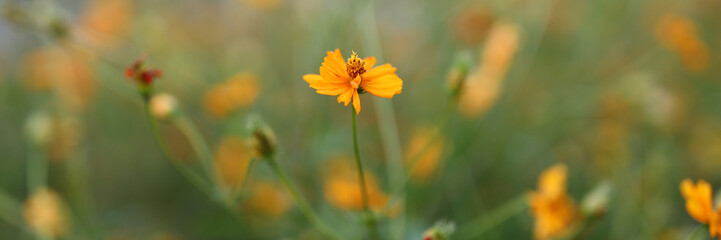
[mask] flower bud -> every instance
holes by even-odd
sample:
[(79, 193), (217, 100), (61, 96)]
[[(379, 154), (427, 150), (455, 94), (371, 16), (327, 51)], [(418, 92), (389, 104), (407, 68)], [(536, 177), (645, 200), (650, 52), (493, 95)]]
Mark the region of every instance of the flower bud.
[(461, 91), (467, 77), (469, 69), (471, 58), (469, 52), (461, 52), (458, 56), (449, 72), (447, 76), (447, 87), (450, 91), (453, 96), (458, 96)]
[(60, 197), (54, 191), (44, 188), (42, 188), (35, 191), (25, 203), (23, 208), (23, 212), (25, 221), (31, 230), (37, 234), (49, 238), (57, 238), (63, 236), (67, 230), (68, 220), (66, 211)]
[(157, 94), (151, 98), (150, 103), (151, 112), (156, 118), (160, 119), (164, 119), (175, 114), (178, 108), (178, 104), (176, 98), (171, 95), (167, 93), (161, 93)]
[(456, 228), (454, 223), (444, 220), (440, 220), (435, 223), (432, 227), (425, 231), (423, 235), (423, 240), (447, 240), (451, 239), (450, 236), (454, 233)]
[(608, 203), (612, 189), (611, 185), (608, 181), (604, 181), (600, 183), (586, 195), (581, 202), (581, 208), (584, 213), (588, 216), (597, 216), (602, 215), (606, 212)]
[(275, 136), (273, 130), (266, 124), (258, 117), (258, 116), (254, 115), (249, 117), (248, 122), (248, 129), (250, 133), (250, 143), (255, 152), (256, 156), (263, 157), (267, 157), (271, 156), (275, 153), (276, 145), (275, 147), (276, 141)]
[(26, 135), (29, 140), (34, 144), (39, 145), (45, 145), (49, 140), (51, 136), (52, 126), (52, 121), (50, 117), (44, 111), (40, 111), (34, 113), (30, 115), (26, 121), (25, 128)]

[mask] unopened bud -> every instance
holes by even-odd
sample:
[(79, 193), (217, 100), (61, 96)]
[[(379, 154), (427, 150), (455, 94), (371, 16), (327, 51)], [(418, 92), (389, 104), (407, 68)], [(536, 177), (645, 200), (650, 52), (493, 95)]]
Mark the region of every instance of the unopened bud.
[(435, 223), (432, 227), (425, 231), (423, 235), (423, 240), (447, 240), (451, 239), (450, 236), (454, 233), (456, 228), (454, 223), (444, 220), (440, 220)]
[(600, 183), (586, 195), (581, 202), (581, 208), (584, 213), (588, 216), (597, 216), (605, 214), (612, 189), (611, 183), (604, 181)]
[(266, 124), (257, 116), (251, 116), (248, 120), (248, 128), (251, 136), (250, 143), (255, 152), (256, 156), (265, 157), (271, 156), (275, 153), (276, 147), (276, 141), (274, 133), (272, 129)]
[(150, 101), (150, 105), (151, 111), (154, 116), (159, 119), (163, 119), (173, 115), (177, 112), (178, 104), (176, 98), (171, 95), (167, 93), (161, 93), (153, 96)]
[(24, 220), (32, 231), (41, 236), (54, 239), (63, 236), (68, 228), (68, 223), (67, 212), (59, 195), (51, 190), (45, 188), (41, 188), (36, 190), (25, 203), (23, 209)]
[(34, 144), (39, 145), (45, 145), (49, 140), (51, 136), (52, 126), (52, 119), (44, 112), (40, 111), (34, 113), (30, 115), (26, 121), (25, 128), (26, 135), (29, 140)]
[(458, 96), (462, 90), (464, 84), (468, 74), (470, 63), (470, 53), (464, 52), (459, 55), (454, 63), (451, 68), (447, 76), (447, 87), (450, 91), (451, 95)]

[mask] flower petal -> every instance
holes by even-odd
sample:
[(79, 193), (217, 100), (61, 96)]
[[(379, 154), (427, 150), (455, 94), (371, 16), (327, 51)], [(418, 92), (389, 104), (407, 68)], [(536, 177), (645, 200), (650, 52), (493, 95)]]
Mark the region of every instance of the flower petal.
[(360, 95), (356, 92), (358, 91), (353, 91), (353, 107), (355, 108), (356, 114), (359, 114), (361, 110), (361, 106), (359, 96)]
[(361, 83), (361, 87), (366, 91), (376, 96), (386, 98), (392, 98), (396, 94), (401, 93), (403, 84), (402, 80), (395, 74), (387, 75), (373, 79), (372, 81), (368, 81), (364, 78)]
[(342, 102), (343, 102), (346, 107), (350, 102), (353, 95), (354, 94), (352, 93), (356, 91), (352, 88), (348, 88), (350, 89), (345, 89), (345, 91), (340, 94), (337, 99), (339, 103)]
[(383, 76), (388, 74), (392, 74), (395, 73), (396, 69), (397, 68), (393, 67), (389, 64), (385, 64), (380, 66), (373, 68), (369, 70), (363, 74), (364, 81), (371, 81), (375, 78)]
[(349, 78), (347, 73), (346, 66), (339, 49), (336, 49), (334, 52), (328, 51), (323, 63), (322, 64), (321, 68), (326, 68), (328, 72), (333, 74), (340, 78), (345, 78), (345, 79)]
[(364, 67), (367, 71), (368, 70), (372, 69), (376, 62), (376, 58), (374, 57), (368, 57), (364, 59), (365, 64)]

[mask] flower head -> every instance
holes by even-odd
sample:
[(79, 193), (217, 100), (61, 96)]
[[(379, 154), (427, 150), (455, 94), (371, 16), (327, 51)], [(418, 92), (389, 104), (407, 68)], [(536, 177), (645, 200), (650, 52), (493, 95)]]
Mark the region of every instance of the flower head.
[(704, 180), (700, 180), (695, 184), (689, 179), (684, 179), (680, 185), (680, 190), (682, 195), (686, 201), (686, 209), (690, 216), (699, 222), (708, 225), (710, 236), (714, 238), (721, 238), (721, 209), (714, 210), (712, 204), (712, 189), (710, 184)]
[(61, 199), (54, 191), (44, 188), (42, 188), (35, 191), (25, 203), (23, 210), (24, 218), (31, 230), (40, 235), (49, 238), (54, 238), (62, 236), (66, 233), (68, 222), (67, 214)]
[(566, 193), (566, 165), (559, 164), (544, 171), (539, 178), (539, 192), (531, 192), (529, 197), (531, 210), (532, 215), (536, 218), (534, 229), (534, 239), (547, 239), (565, 236), (573, 223), (578, 219), (577, 208), (573, 201)]
[(309, 83), (310, 87), (316, 89), (317, 93), (325, 95), (338, 96), (338, 103), (342, 102), (347, 106), (352, 101), (357, 114), (361, 111), (359, 94), (367, 92), (380, 97), (387, 98), (391, 98), (396, 94), (401, 93), (403, 82), (395, 73), (396, 69), (389, 64), (374, 67), (376, 61), (375, 57), (370, 57), (362, 59), (354, 52), (347, 62), (343, 61), (339, 48), (332, 52), (328, 51), (320, 68), (320, 75), (314, 74), (307, 74), (303, 76), (304, 80)]
[(703, 180), (699, 180), (695, 185), (690, 179), (684, 179), (680, 185), (680, 190), (682, 195), (686, 201), (686, 208), (690, 216), (699, 222), (707, 224), (710, 220), (713, 213), (712, 200), (712, 194), (711, 185), (707, 182)]
[(152, 68), (147, 68), (145, 65), (145, 56), (143, 55), (137, 59), (126, 69), (125, 74), (126, 78), (135, 80), (138, 84), (140, 89), (140, 93), (144, 98), (147, 102), (149, 100), (152, 94), (152, 84), (156, 78), (162, 77), (162, 71), (158, 69)]

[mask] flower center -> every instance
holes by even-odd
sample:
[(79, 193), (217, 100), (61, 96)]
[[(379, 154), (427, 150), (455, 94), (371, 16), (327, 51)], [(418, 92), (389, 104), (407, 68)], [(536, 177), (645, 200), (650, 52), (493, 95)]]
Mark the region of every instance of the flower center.
[(358, 58), (357, 54), (353, 51), (351, 58), (349, 58), (347, 63), (346, 66), (347, 68), (347, 72), (351, 79), (354, 79), (364, 73), (366, 70), (364, 67), (364, 61), (360, 58)]

